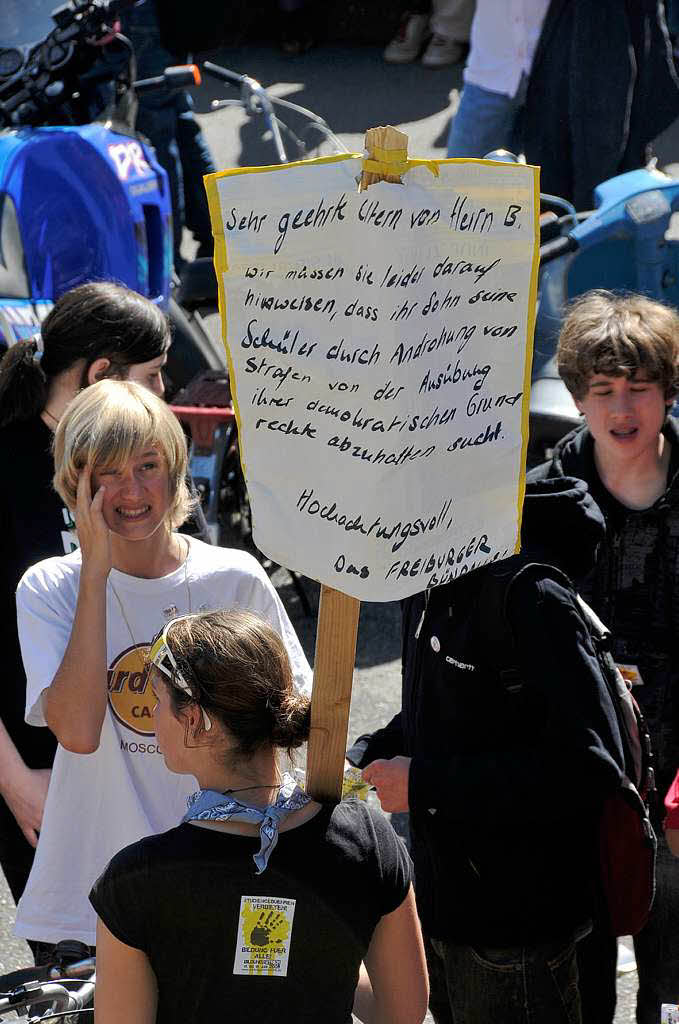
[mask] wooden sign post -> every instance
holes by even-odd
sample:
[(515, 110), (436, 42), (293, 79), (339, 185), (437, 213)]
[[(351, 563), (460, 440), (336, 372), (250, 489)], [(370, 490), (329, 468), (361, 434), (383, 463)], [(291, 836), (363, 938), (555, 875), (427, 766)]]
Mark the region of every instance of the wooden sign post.
[(308, 748), (306, 790), (316, 799), (322, 801), (339, 801), (341, 794), (352, 686), (360, 603), (357, 599), (326, 586), (322, 586), (318, 617), (311, 713), (311, 730)]

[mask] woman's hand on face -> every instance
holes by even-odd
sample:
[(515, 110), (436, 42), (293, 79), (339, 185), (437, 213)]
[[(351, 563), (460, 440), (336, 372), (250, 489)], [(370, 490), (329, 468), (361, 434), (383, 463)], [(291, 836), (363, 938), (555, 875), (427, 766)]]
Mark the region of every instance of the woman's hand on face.
[(92, 498), (91, 490), (91, 467), (87, 466), (80, 474), (77, 486), (76, 513), (76, 527), (82, 554), (83, 572), (89, 575), (100, 576), (106, 579), (112, 567), (112, 556), (110, 530), (104, 518), (102, 510), (105, 488), (102, 484)]

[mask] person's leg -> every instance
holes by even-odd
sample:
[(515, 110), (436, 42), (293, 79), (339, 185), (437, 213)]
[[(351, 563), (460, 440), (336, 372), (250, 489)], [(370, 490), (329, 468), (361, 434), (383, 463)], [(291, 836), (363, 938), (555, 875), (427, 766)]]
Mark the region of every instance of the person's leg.
[(434, 0), (432, 17), (430, 25), (432, 36), (422, 56), (422, 65), (431, 68), (440, 68), (460, 62), (466, 55), (474, 9), (474, 0)]
[(18, 902), (25, 888), (34, 858), (34, 849), (27, 841), (5, 801), (0, 798), (0, 864), (15, 904)]
[(446, 976), (444, 948), (435, 940), (431, 940), (425, 934), (424, 941), (428, 970), (430, 991), (429, 996), (429, 1010), (436, 1024), (455, 1024), (452, 1016)]
[(644, 929), (635, 937), (634, 942), (639, 982), (637, 997), (637, 1024), (656, 1024), (660, 1019), (661, 1003), (679, 1003), (679, 860), (672, 855), (662, 834), (658, 838), (658, 853), (656, 869), (656, 894), (650, 918)]
[(504, 1024), (581, 1024), (575, 941), (571, 939), (564, 942), (554, 942), (534, 947), (518, 947), (503, 949), (484, 947), (463, 947), (432, 940), (432, 945), (443, 966), (448, 996), (448, 1007), (438, 1017), (441, 987), (437, 982), (437, 1008), (431, 1007), (436, 1024), (487, 1024), (491, 1021), (500, 1021)]
[(185, 221), (184, 179), (177, 136), (177, 115), (173, 105), (156, 106), (140, 103), (137, 116), (136, 129), (150, 141), (155, 151), (156, 158), (168, 175), (172, 210), (174, 241), (174, 262), (177, 269), (181, 263), (180, 250), (183, 228)]
[(416, 60), (430, 34), (430, 17), (431, 7), (430, 0), (415, 0), (401, 18), (397, 32), (387, 45), (383, 53), (384, 60), (389, 63), (408, 63)]
[(316, 5), (309, 0), (277, 0), (281, 49), (290, 56), (296, 56), (311, 48), (314, 42), (314, 32), (311, 27)]
[(475, 0), (432, 0), (432, 13), (430, 23), (433, 33), (450, 40), (467, 43), (469, 42), (471, 26), (475, 9)]
[(199, 244), (198, 254), (202, 256), (212, 256), (213, 242), (209, 210), (203, 176), (214, 172), (216, 167), (198, 122), (193, 112), (193, 103), (189, 94), (182, 92), (177, 98), (177, 106), (176, 139), (178, 147), (183, 180), (185, 226), (191, 230)]
[(31, 940), (30, 945), (34, 959), (35, 966), (40, 967), (45, 966), (54, 962), (54, 956), (55, 944), (53, 943)]
[(518, 98), (489, 90), (468, 82), (462, 92), (458, 109), (452, 120), (448, 142), (448, 157), (481, 158), (494, 149), (509, 147), (512, 142), (517, 113), (520, 105)]
[(613, 1024), (616, 1005), (616, 989), (617, 939), (595, 921), (591, 933), (578, 943), (577, 954), (583, 1024)]
[[(15, 819), (4, 800), (0, 799), (0, 864), (15, 904), (18, 904), (26, 886), (33, 862), (35, 851), (25, 838)], [(28, 940), (37, 966), (47, 961), (39, 959), (42, 944)]]
[[(185, 214), (183, 175), (177, 136), (177, 115), (175, 95), (161, 90), (140, 95), (136, 124), (136, 129), (149, 139), (155, 150), (158, 161), (168, 175), (172, 208), (174, 239), (174, 257), (176, 267), (181, 262), (179, 253)], [(162, 74), (165, 67), (177, 64), (179, 59), (165, 48), (161, 41), (155, 5), (151, 0), (131, 8), (125, 15), (123, 28), (133, 44), (137, 66), (137, 78), (142, 79)]]

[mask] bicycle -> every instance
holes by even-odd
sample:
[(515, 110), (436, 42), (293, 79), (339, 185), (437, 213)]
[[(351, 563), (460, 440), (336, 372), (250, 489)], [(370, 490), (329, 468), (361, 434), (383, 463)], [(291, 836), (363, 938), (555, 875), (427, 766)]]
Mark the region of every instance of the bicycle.
[(0, 977), (0, 1020), (12, 1011), (18, 1016), (28, 1015), (26, 1024), (58, 1020), (68, 1024), (76, 1024), (93, 1020), (93, 1008), (96, 977), (96, 965), (94, 957), (89, 956), (89, 949), (81, 943), (67, 940), (56, 944), (53, 960), (48, 964), (16, 970)]

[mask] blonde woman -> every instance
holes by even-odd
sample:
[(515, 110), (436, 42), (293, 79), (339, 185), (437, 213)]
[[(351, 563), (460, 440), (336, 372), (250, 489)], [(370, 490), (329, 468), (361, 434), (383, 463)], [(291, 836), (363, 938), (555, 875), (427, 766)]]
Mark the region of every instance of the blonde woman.
[(370, 1024), (420, 1024), (427, 1010), (427, 980), (424, 953), (411, 883), (411, 864), (405, 848), (381, 813), (353, 799), (331, 807), (314, 802), (281, 770), (279, 751), (300, 746), (309, 733), (309, 699), (294, 690), (288, 657), (280, 639), (267, 623), (249, 612), (218, 612), (180, 617), (163, 627), (151, 647), (149, 681), (156, 695), (155, 722), (165, 761), (171, 771), (197, 778), (200, 787), (178, 827), (136, 843), (117, 855), (94, 887), (90, 897), (98, 913), (96, 1024), (170, 1024), (222, 1018), (232, 1024), (350, 1024), (352, 1011)]
[(81, 392), (66, 409), (55, 433), (55, 487), (75, 518), (81, 549), (66, 556), (47, 559), (29, 569), (17, 589), (19, 632), (27, 679), (26, 719), (30, 724), (49, 727), (59, 742), (34, 864), (17, 913), (16, 934), (43, 944), (73, 938), (92, 946), (95, 941), (95, 919), (87, 900), (88, 889), (112, 854), (127, 843), (171, 826), (183, 812), (193, 782), (173, 776), (166, 770), (152, 719), (153, 698), (145, 665), (149, 644), (160, 623), (176, 615), (220, 607), (247, 608), (262, 614), (285, 640), (298, 687), (309, 685), (309, 669), (291, 624), (265, 573), (254, 559), (242, 552), (213, 547), (174, 532), (187, 516), (191, 504), (185, 483), (187, 456), (184, 434), (164, 402), (136, 383), (105, 380)]
[[(67, 404), (83, 388), (105, 377), (138, 381), (162, 398), (164, 369), (170, 350), (171, 335), (167, 317), (151, 300), (123, 286), (107, 281), (96, 281), (79, 286), (60, 296), (41, 325), (40, 336), (13, 344), (0, 361), (0, 477), (9, 483), (0, 496), (0, 617), (3, 622), (3, 683), (0, 695), (0, 865), (16, 903), (23, 894), (33, 859), (57, 743), (49, 729), (30, 728), (24, 721), (26, 683), (16, 625), (15, 591), (22, 574), (37, 561), (72, 550), (76, 546), (69, 515), (51, 485), (54, 467), (51, 449), (54, 431)], [(208, 531), (198, 506), (196, 520), (181, 528), (186, 532)]]

